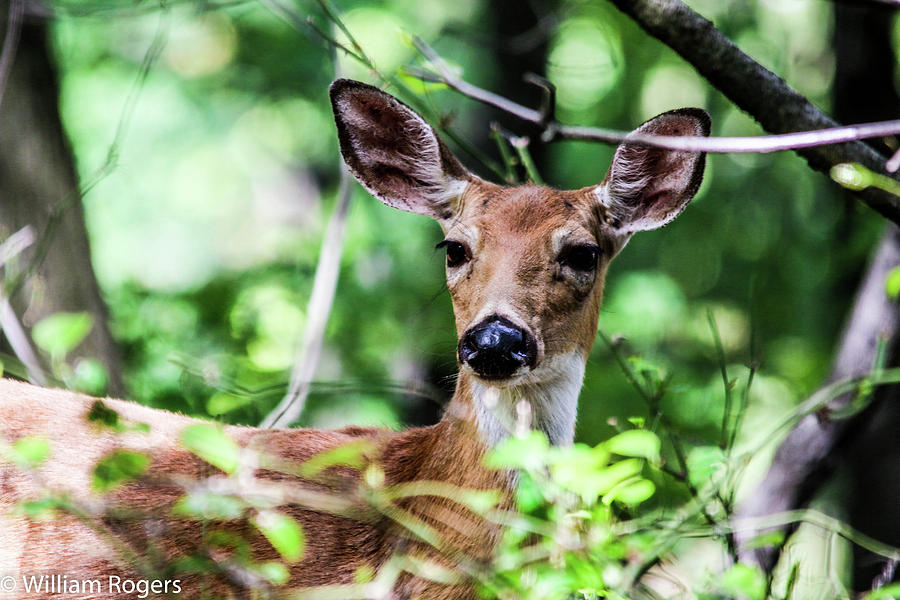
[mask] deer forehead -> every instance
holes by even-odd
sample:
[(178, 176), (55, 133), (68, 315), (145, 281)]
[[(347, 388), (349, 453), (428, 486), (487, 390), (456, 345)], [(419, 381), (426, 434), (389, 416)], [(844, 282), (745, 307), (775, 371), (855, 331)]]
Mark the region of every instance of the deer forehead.
[(603, 209), (590, 189), (567, 191), (532, 185), (506, 187), (475, 180), (470, 184), (461, 198), (458, 213), (446, 226), (447, 238), (458, 237), (465, 241), (475, 250), (480, 251), (520, 249), (524, 253), (558, 252), (567, 242), (600, 243), (600, 230), (604, 216)]

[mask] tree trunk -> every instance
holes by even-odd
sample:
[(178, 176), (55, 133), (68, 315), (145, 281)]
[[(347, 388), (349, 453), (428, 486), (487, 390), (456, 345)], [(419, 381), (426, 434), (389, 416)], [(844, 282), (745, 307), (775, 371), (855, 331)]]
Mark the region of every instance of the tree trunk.
[[(11, 301), (16, 313), (28, 328), (42, 318), (60, 311), (87, 312), (93, 316), (94, 325), (89, 335), (69, 356), (70, 362), (82, 357), (95, 357), (106, 367), (109, 377), (108, 392), (121, 396), (123, 390), (119, 353), (107, 325), (108, 313), (94, 276), (73, 157), (59, 117), (57, 74), (50, 58), (46, 24), (26, 15), (0, 106), (0, 205), (0, 241), (29, 224), (40, 241), (20, 255), (18, 263), (23, 269), (34, 263), (38, 267), (13, 293)], [(0, 31), (7, 31), (10, 3), (4, 0), (0, 5)]]
[[(870, 3), (835, 3), (834, 45), (836, 56), (836, 69), (833, 90), (835, 118), (844, 123), (894, 119), (900, 112), (900, 100), (895, 89), (893, 75), (897, 57), (890, 43), (896, 8)], [(900, 546), (900, 516), (896, 511), (900, 490), (900, 447), (897, 443), (897, 433), (900, 429), (900, 399), (895, 388), (881, 393), (878, 405), (872, 408), (870, 417), (849, 432), (845, 441), (839, 449), (853, 485), (848, 494), (847, 505), (851, 526), (872, 537), (895, 546)], [(858, 546), (854, 546), (854, 589), (868, 590), (884, 569), (884, 560)], [(878, 139), (871, 144), (879, 151), (889, 154), (890, 150)]]

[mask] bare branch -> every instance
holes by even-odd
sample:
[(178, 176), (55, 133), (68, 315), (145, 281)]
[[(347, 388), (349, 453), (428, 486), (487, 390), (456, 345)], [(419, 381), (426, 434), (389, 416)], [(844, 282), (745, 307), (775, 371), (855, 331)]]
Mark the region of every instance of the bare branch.
[(35, 239), (33, 228), (27, 225), (14, 233), (0, 244), (0, 268), (4, 268), (5, 264), (18, 255), (34, 243)]
[(540, 110), (531, 109), (492, 92), (487, 91), (463, 80), (454, 74), (437, 54), (422, 40), (415, 38), (413, 43), (435, 66), (437, 73), (412, 67), (405, 69), (409, 74), (431, 82), (444, 84), (472, 99), (497, 108), (522, 120), (545, 127), (541, 140), (548, 142), (560, 139), (593, 141), (616, 144), (620, 143), (627, 138), (629, 142), (674, 150), (700, 151), (710, 153), (767, 153), (808, 148), (900, 134), (900, 120), (893, 120), (761, 136), (717, 137), (671, 136), (650, 135), (596, 127), (567, 125), (562, 124), (552, 118), (552, 111), (544, 107)]
[[(772, 72), (764, 68), (742, 51), (709, 21), (678, 0), (610, 0), (623, 12), (629, 16), (646, 31), (677, 52), (716, 88), (756, 120), (770, 133), (781, 134), (797, 130), (814, 131), (836, 128), (838, 124)], [(798, 154), (805, 158), (813, 169), (827, 174), (832, 166), (846, 162), (859, 162), (875, 172), (884, 173), (884, 158), (874, 149), (858, 140), (840, 144), (838, 139), (832, 139), (827, 146), (810, 145), (797, 148)], [(859, 199), (891, 221), (900, 224), (900, 198), (880, 190), (870, 188), (856, 193)]]
[[(25, 366), (28, 373), (28, 377), (31, 382), (41, 385), (47, 385), (47, 379), (27, 335), (2, 288), (0, 288), (0, 332), (4, 333), (14, 353)], [(26, 226), (12, 235), (0, 245), (0, 268), (17, 255), (34, 243), (35, 236), (31, 227)]]
[[(342, 162), (337, 204), (329, 221), (321, 249), (307, 311), (308, 318), (302, 342), (291, 375), (288, 393), (276, 407), (263, 420), (260, 427), (288, 427), (298, 420), (303, 411), (321, 354), (326, 326), (331, 315), (339, 274), (348, 214), (353, 188), (351, 175)], [(332, 57), (336, 76), (340, 77), (340, 71), (336, 46), (332, 46)], [(365, 59), (366, 55), (341, 23), (340, 27), (359, 51), (359, 55)], [(325, 2), (320, 2), (327, 15), (332, 16)]]
[(323, 241), (307, 311), (308, 318), (302, 343), (292, 372), (288, 393), (275, 409), (269, 413), (261, 423), (260, 427), (286, 427), (294, 423), (302, 413), (320, 357), (325, 330), (332, 307), (339, 273), (346, 222), (353, 189), (349, 172), (343, 168), (337, 205), (331, 218)]
[[(611, 129), (566, 125), (547, 119), (547, 111), (528, 108), (506, 98), (468, 83), (456, 75), (430, 46), (419, 38), (413, 38), (414, 45), (428, 59), (435, 71), (407, 67), (409, 74), (431, 82), (442, 83), (464, 95), (543, 128), (542, 140), (546, 142), (561, 139), (595, 141), (613, 144), (621, 143), (627, 136), (630, 142), (676, 150), (701, 151), (711, 153), (767, 153), (795, 149), (814, 169), (827, 173), (832, 166), (846, 162), (859, 162), (875, 172), (885, 173), (884, 158), (860, 140), (900, 134), (900, 120), (841, 126), (820, 111), (805, 98), (740, 50), (708, 21), (677, 0), (663, 0), (659, 2), (612, 0), (619, 8), (631, 16), (650, 33), (677, 51), (716, 87), (774, 135), (745, 137), (708, 137), (639, 135)], [(861, 200), (891, 221), (900, 224), (900, 198), (878, 189), (867, 189), (856, 192)]]

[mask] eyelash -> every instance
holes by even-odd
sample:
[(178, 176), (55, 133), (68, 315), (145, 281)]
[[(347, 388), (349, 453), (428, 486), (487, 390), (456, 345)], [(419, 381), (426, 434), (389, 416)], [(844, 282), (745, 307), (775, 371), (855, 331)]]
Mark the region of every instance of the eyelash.
[(467, 262), (471, 259), (470, 253), (468, 247), (463, 243), (452, 240), (444, 240), (435, 245), (435, 249), (446, 248), (447, 254), (447, 266), (451, 268), (459, 267)]
[(587, 272), (593, 271), (596, 267), (600, 252), (600, 248), (592, 244), (581, 244), (567, 247), (563, 249), (558, 258), (558, 261), (561, 265), (569, 267), (576, 271)]

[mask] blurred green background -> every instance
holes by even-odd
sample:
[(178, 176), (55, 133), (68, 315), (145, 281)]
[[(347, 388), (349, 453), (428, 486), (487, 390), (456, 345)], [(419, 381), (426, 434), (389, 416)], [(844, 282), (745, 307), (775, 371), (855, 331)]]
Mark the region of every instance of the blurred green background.
[[(52, 38), (61, 70), (62, 112), (84, 182), (102, 166), (121, 123), (116, 167), (84, 199), (97, 274), (111, 309), (113, 330), (123, 348), (131, 397), (152, 406), (256, 425), (283, 395), (300, 336), (324, 227), (335, 203), (340, 159), (326, 91), (336, 72), (328, 45), (304, 24), (308, 15), (325, 32), (332, 27), (315, 3), (286, 4), (298, 21), (278, 18), (280, 3), (254, 2), (135, 4), (127, 8), (91, 2), (61, 3)], [(623, 336), (627, 347), (672, 380), (661, 408), (687, 442), (701, 444), (718, 440), (725, 396), (708, 315), (715, 317), (730, 374), (742, 390), (751, 363), (759, 367), (743, 429), (753, 432), (822, 384), (859, 275), (884, 223), (792, 154), (709, 156), (705, 183), (691, 206), (672, 226), (634, 238), (611, 267), (600, 328), (607, 336)], [(757, 135), (763, 132), (669, 49), (649, 38), (611, 5), (597, 2), (495, 3), (479, 0), (394, 0), (383, 2), (343, 0), (332, 5), (382, 73), (394, 76), (403, 65), (424, 65), (409, 36), (421, 36), (469, 81), (535, 107), (541, 94), (520, 81), (523, 68), (546, 75), (558, 89), (558, 116), (564, 122), (629, 130), (662, 110), (700, 105), (713, 115), (713, 136)], [(434, 422), (452, 391), (456, 340), (443, 274), (439, 227), (427, 219), (386, 208), (355, 184), (337, 297), (314, 387), (301, 424), (328, 428), (353, 423), (393, 427)], [(825, 2), (782, 0), (705, 0), (688, 2), (747, 51), (828, 113), (834, 61), (830, 45), (832, 4)], [(648, 412), (599, 337), (590, 359), (580, 409), (577, 439), (593, 443), (608, 437), (616, 424)], [(405, 100), (430, 108), (429, 119), (449, 127), (481, 151), (498, 160), (488, 123), (497, 118), (513, 132), (531, 134), (522, 124), (440, 87), (405, 79), (420, 95)], [(601, 181), (614, 149), (600, 144), (560, 142), (545, 146), (531, 145), (540, 171), (550, 186), (576, 188)], [(338, 67), (343, 76), (381, 83), (371, 71), (342, 56)], [(138, 72), (155, 35), (165, 35), (165, 47), (142, 81)], [(497, 182), (497, 177), (477, 159), (451, 144), (468, 168)], [(137, 98), (130, 119), (122, 113), (132, 92)]]

